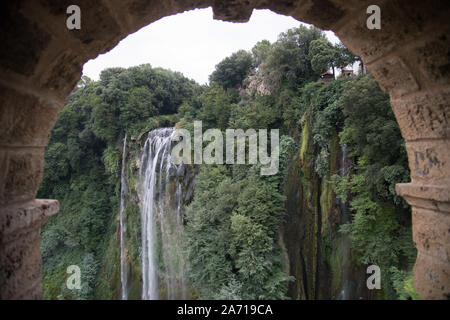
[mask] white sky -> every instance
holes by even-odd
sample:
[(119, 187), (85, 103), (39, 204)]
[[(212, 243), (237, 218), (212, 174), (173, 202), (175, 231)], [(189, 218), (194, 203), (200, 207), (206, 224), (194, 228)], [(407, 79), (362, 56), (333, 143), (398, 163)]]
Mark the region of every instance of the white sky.
[[(155, 67), (160, 67), (183, 73), (187, 77), (195, 80), (201, 84), (208, 83), (208, 76), (214, 71), (215, 65), (228, 56), (241, 49), (250, 50), (258, 41), (266, 39), (273, 43), (277, 40), (278, 35), (290, 28), (298, 27), (300, 22), (288, 16), (279, 15), (269, 10), (254, 10), (249, 23), (233, 23), (213, 20), (212, 8), (194, 10), (163, 18), (145, 27), (123, 39), (114, 49), (89, 61), (84, 65), (83, 74), (95, 80), (99, 79), (100, 72), (104, 69), (111, 67), (128, 67), (148, 63)], [(334, 44), (340, 40), (330, 31), (326, 31), (327, 37)]]

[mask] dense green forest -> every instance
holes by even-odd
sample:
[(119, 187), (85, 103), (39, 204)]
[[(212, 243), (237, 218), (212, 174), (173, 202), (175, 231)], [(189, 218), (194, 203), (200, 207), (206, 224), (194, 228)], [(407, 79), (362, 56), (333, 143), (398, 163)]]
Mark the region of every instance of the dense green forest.
[[(319, 75), (330, 69), (334, 73), (360, 59), (343, 46), (331, 44), (319, 29), (301, 26), (281, 33), (277, 42), (260, 41), (249, 52), (240, 50), (218, 63), (208, 85), (201, 86), (178, 73), (145, 65), (126, 69), (116, 68), (103, 70), (99, 82), (83, 77), (67, 101), (54, 128), (45, 156), (46, 166), (38, 197), (59, 199), (61, 211), (49, 220), (42, 230), (43, 281), (45, 298), (50, 299), (118, 299), (120, 290), (118, 224), (122, 140), (126, 134), (131, 137), (129, 171), (135, 170), (142, 135), (161, 126), (193, 130), (193, 120), (202, 120), (203, 128), (280, 129), (280, 171), (274, 176), (260, 176), (258, 165), (212, 165), (190, 166), (196, 177), (193, 199), (184, 203), (183, 247), (190, 298), (207, 299), (292, 299), (337, 298), (344, 281), (342, 277), (344, 264), (354, 273), (372, 263), (381, 267), (382, 289), (365, 296), (372, 299), (418, 298), (412, 288), (411, 270), (416, 254), (412, 240), (410, 207), (395, 193), (395, 183), (409, 181), (409, 172), (404, 143), (389, 103), (389, 96), (380, 89), (371, 75), (337, 79), (327, 84), (319, 81)], [(131, 237), (129, 248), (135, 283), (139, 282), (140, 238), (138, 205), (128, 207)], [(82, 290), (68, 290), (65, 284), (68, 265), (79, 265), (82, 270)], [(139, 182), (130, 174), (128, 184), (131, 195)], [(346, 172), (342, 174), (339, 162), (346, 147)], [(346, 238), (349, 242), (349, 261), (343, 262)], [(347, 211), (350, 218), (342, 219)]]

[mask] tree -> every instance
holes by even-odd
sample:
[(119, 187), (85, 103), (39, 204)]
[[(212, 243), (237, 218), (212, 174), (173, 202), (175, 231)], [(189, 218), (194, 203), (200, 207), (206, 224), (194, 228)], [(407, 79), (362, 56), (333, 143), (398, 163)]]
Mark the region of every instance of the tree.
[(348, 233), (352, 241), (352, 253), (360, 264), (376, 264), (381, 267), (385, 296), (390, 299), (396, 296), (394, 289), (394, 280), (398, 282), (398, 270), (407, 268), (413, 263), (416, 253), (412, 242), (410, 222), (411, 222), (410, 210), (406, 203), (395, 194), (395, 183), (408, 181), (409, 177), (408, 165), (404, 143), (397, 123), (389, 103), (389, 96), (381, 90), (375, 80), (370, 76), (361, 76), (346, 82), (341, 98), (345, 119), (344, 128), (340, 135), (341, 145), (347, 144), (351, 157), (356, 158), (356, 165), (346, 177), (342, 178), (337, 175), (333, 175), (334, 188), (338, 196), (345, 201), (351, 195), (349, 203), (352, 211), (352, 218), (351, 222), (341, 227), (341, 232)]
[(336, 53), (335, 66), (342, 70), (343, 69), (349, 65), (353, 65), (356, 61), (360, 61), (362, 64), (362, 62), (361, 58), (357, 56), (341, 43), (339, 43), (334, 46)]
[(333, 72), (333, 76), (335, 76), (335, 67), (337, 63), (336, 61), (337, 55), (337, 49), (327, 40), (322, 38), (315, 40), (311, 41), (309, 51), (309, 56), (311, 60), (311, 65), (314, 71), (319, 74), (325, 72), (331, 68)]
[(138, 123), (143, 121), (142, 120), (147, 118), (158, 115), (157, 109), (152, 105), (153, 99), (153, 95), (147, 87), (139, 87), (137, 88), (133, 88), (128, 94), (127, 99), (127, 103), (120, 106), (120, 111), (119, 120), (123, 125), (124, 129), (136, 128)]
[(229, 240), (231, 224), (230, 217), (237, 203), (236, 199), (239, 193), (239, 185), (233, 185), (227, 176), (223, 166), (203, 166), (198, 176), (196, 190), (196, 195), (192, 203), (188, 208), (186, 214), (187, 225), (185, 230), (186, 248), (188, 263), (187, 274), (191, 282), (204, 297), (211, 297), (218, 293), (222, 287), (226, 286), (232, 273), (232, 262), (229, 255)]
[(267, 40), (263, 40), (258, 42), (257, 42), (255, 46), (251, 49), (254, 59), (254, 65), (257, 67), (263, 63), (267, 58), (269, 55), (272, 48), (272, 44)]
[(211, 82), (215, 82), (227, 89), (232, 88), (236, 89), (242, 86), (242, 82), (253, 69), (253, 60), (252, 55), (248, 52), (244, 50), (241, 50), (228, 57), (221, 61), (216, 67), (214, 72), (210, 75), (209, 80)]
[(267, 66), (265, 72), (270, 81), (276, 81), (280, 79), (289, 85), (296, 88), (301, 87), (309, 81), (315, 81), (319, 75), (312, 68), (309, 53), (310, 43), (314, 40), (324, 38), (323, 32), (315, 27), (308, 27), (301, 25), (301, 27), (290, 29), (286, 32), (280, 34), (278, 41), (274, 45), (267, 59)]
[(230, 112), (233, 106), (234, 100), (234, 95), (233, 90), (226, 90), (221, 86), (214, 82), (202, 93), (202, 94), (199, 98), (201, 109), (199, 115), (200, 120), (202, 120), (204, 128), (218, 128), (224, 130), (228, 127)]
[(185, 77), (180, 73), (170, 71), (159, 68), (153, 68), (148, 64), (126, 69), (116, 68), (104, 70), (101, 74), (100, 80), (96, 89), (97, 99), (93, 112), (94, 131), (98, 137), (112, 143), (124, 134), (128, 130), (130, 134), (138, 134), (147, 127), (149, 118), (162, 115), (169, 115), (176, 114), (183, 102), (190, 100), (201, 91), (200, 86)]

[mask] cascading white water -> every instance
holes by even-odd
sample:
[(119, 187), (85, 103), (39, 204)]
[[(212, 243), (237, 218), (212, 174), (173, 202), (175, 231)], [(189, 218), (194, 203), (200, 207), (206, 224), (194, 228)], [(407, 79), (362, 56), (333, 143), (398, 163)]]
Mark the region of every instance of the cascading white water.
[(345, 145), (341, 146), (341, 161), (340, 176), (343, 177), (347, 174), (346, 169), (347, 151), (347, 144), (343, 144)]
[(184, 221), (183, 220), (183, 216), (181, 210), (181, 201), (182, 203), (181, 194), (181, 184), (178, 184), (177, 187), (176, 196), (178, 201), (177, 202), (177, 213), (178, 223), (182, 225)]
[(120, 212), (120, 257), (121, 265), (120, 274), (121, 282), (122, 300), (127, 300), (128, 296), (127, 287), (127, 280), (128, 276), (127, 269), (126, 244), (126, 226), (124, 214), (125, 207), (126, 187), (126, 170), (125, 166), (126, 162), (126, 150), (127, 136), (125, 133), (125, 137), (123, 142), (122, 163), (121, 173)]
[[(164, 279), (168, 299), (178, 298), (180, 295), (176, 293), (183, 290), (184, 282), (180, 242), (181, 226), (179, 219), (181, 203), (181, 186), (177, 177), (178, 168), (173, 162), (170, 155), (172, 138), (174, 128), (160, 128), (150, 132), (144, 146), (144, 150), (141, 160), (140, 180), (141, 186), (142, 264), (142, 276), (143, 280), (142, 293), (142, 299), (149, 300), (160, 299), (159, 293), (160, 287), (158, 283), (158, 279)], [(172, 177), (176, 185), (175, 199), (171, 199), (168, 189), (170, 185)], [(157, 262), (158, 258), (162, 258), (163, 271), (158, 271)], [(161, 255), (157, 258), (157, 239), (160, 246)]]
[[(351, 267), (351, 251), (350, 253), (351, 245), (350, 237), (346, 234), (342, 236), (341, 244), (342, 248), (342, 255), (341, 259), (342, 269), (342, 279), (341, 290), (338, 297), (339, 300), (349, 300), (352, 294)], [(347, 146), (345, 143), (341, 148), (341, 156), (340, 173), (340, 177), (343, 178), (347, 175)], [(341, 212), (341, 224), (349, 223), (349, 214), (346, 202), (340, 200)]]

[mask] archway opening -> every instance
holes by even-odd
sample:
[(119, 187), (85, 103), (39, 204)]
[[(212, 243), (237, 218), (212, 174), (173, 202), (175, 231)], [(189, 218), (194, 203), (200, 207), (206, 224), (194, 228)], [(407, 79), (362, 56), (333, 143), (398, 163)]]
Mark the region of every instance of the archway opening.
[[(2, 253), (2, 264), (5, 270), (5, 283), (3, 297), (39, 296), (39, 266), (39, 248), (36, 244), (37, 231), (44, 217), (57, 209), (54, 203), (45, 203), (33, 200), (42, 177), (43, 150), (63, 101), (79, 78), (82, 62), (113, 46), (119, 39), (151, 21), (165, 15), (197, 7), (208, 7), (209, 3), (190, 5), (175, 3), (166, 7), (130, 1), (130, 3), (100, 5), (94, 8), (88, 4), (81, 4), (87, 9), (87, 28), (79, 33), (69, 33), (60, 22), (65, 15), (64, 6), (50, 2), (35, 5), (28, 1), (19, 6), (7, 4), (5, 25), (23, 27), (6, 29), (6, 44), (15, 50), (2, 51), (2, 67), (5, 71), (1, 82), (4, 99), (2, 120), (5, 124), (2, 145), (2, 200), (3, 241), (6, 250)], [(416, 284), (422, 297), (445, 297), (448, 289), (448, 262), (444, 259), (448, 248), (448, 221), (444, 212), (448, 211), (448, 131), (448, 82), (446, 50), (448, 42), (442, 27), (447, 25), (448, 6), (438, 3), (425, 8), (423, 4), (398, 2), (380, 4), (385, 16), (386, 27), (377, 32), (367, 30), (365, 22), (367, 15), (357, 14), (366, 4), (353, 8), (339, 1), (316, 1), (306, 3), (276, 2), (262, 5), (233, 3), (225, 6), (213, 3), (216, 18), (237, 21), (247, 20), (254, 8), (267, 7), (277, 12), (291, 15), (297, 19), (313, 23), (322, 28), (335, 30), (345, 44), (363, 57), (373, 75), (390, 94), (393, 108), (407, 144), (412, 179), (412, 183), (398, 186), (398, 192), (413, 205), (415, 241), (419, 251), (415, 274)], [(29, 274), (27, 278), (19, 281), (19, 274)], [(30, 212), (31, 221), (22, 217)], [(10, 221), (18, 227), (13, 231)], [(101, 24), (93, 17), (101, 17)]]
[[(291, 187), (282, 183), (270, 184), (276, 191), (274, 195), (290, 194), (285, 203), (269, 204), (260, 199), (261, 205), (276, 213), (279, 209), (282, 217), (273, 221), (286, 241), (275, 244), (287, 247), (283, 263), (289, 271), (278, 272), (280, 277), (293, 276), (296, 283), (280, 285), (278, 298), (288, 286), (290, 298), (337, 298), (342, 299), (369, 298), (369, 293), (361, 284), (366, 279), (352, 270), (349, 236), (339, 237), (339, 227), (350, 213), (332, 191), (331, 178), (341, 172), (349, 172), (353, 161), (339, 145), (339, 133), (344, 128), (342, 107), (334, 110), (332, 104), (339, 104), (346, 80), (340, 71), (357, 60), (334, 38), (332, 43), (319, 30), (301, 25), (295, 20), (268, 12), (255, 13), (246, 25), (211, 21), (212, 11), (206, 9), (158, 21), (123, 41), (117, 48), (100, 58), (110, 63), (95, 82), (85, 77), (65, 104), (50, 140), (46, 155), (46, 170), (38, 197), (59, 199), (61, 211), (44, 226), (42, 242), (43, 254), (44, 293), (46, 298), (73, 298), (73, 292), (60, 289), (65, 279), (64, 266), (77, 265), (83, 270), (98, 269), (91, 278), (91, 290), (83, 292), (82, 298), (120, 296), (111, 274), (120, 271), (122, 298), (143, 298), (144, 269), (151, 269), (144, 262), (143, 247), (153, 254), (139, 236), (144, 221), (139, 213), (146, 207), (142, 187), (146, 180), (142, 174), (144, 146), (149, 130), (158, 138), (165, 137), (167, 127), (189, 128), (196, 121), (203, 121), (203, 130), (219, 128), (224, 134), (227, 129), (280, 130), (281, 141), (288, 142), (292, 150), (283, 156), (292, 158), (281, 166), (312, 172), (304, 178), (305, 194), (322, 185), (321, 208), (304, 196), (299, 209), (288, 206), (301, 191), (296, 184)], [(178, 253), (183, 245), (173, 234), (180, 234), (195, 247), (202, 241), (184, 232), (194, 218), (188, 214), (193, 199), (186, 199), (190, 185), (183, 182), (197, 176), (201, 165), (194, 168), (178, 169), (185, 172), (178, 181), (164, 184), (161, 172), (155, 169), (159, 195), (150, 195), (165, 208), (150, 213), (164, 218), (156, 219), (154, 226), (156, 249), (162, 255), (154, 258), (160, 275), (151, 280), (159, 283), (158, 298), (184, 298), (193, 296), (188, 279), (194, 273), (175, 267), (196, 262)], [(188, 58), (183, 63), (192, 65), (186, 75), (212, 82), (202, 87), (187, 80), (179, 74), (149, 64), (124, 68), (119, 63), (130, 65), (137, 64), (128, 56), (137, 54), (137, 45), (144, 54), (144, 61), (164, 62), (171, 69), (172, 52), (183, 52)], [(251, 166), (219, 166), (231, 172), (240, 170), (240, 176), (231, 173), (234, 189), (243, 184), (259, 184), (264, 182), (259, 176), (250, 179)], [(209, 70), (202, 74), (188, 72), (200, 69), (215, 52), (197, 50), (205, 42), (210, 48), (219, 47), (218, 54), (209, 64)], [(155, 34), (170, 43), (167, 51), (153, 47), (145, 48)], [(224, 243), (219, 234), (210, 240), (211, 252), (222, 246), (232, 248), (232, 239)], [(369, 84), (355, 79), (354, 83), (367, 87), (368, 95), (380, 95), (381, 91), (372, 79)], [(314, 162), (297, 165), (295, 148), (306, 151)], [(185, 24), (185, 31), (181, 34), (164, 34), (164, 29)], [(220, 214), (227, 217), (220, 229), (226, 229), (234, 210), (231, 206)], [(326, 243), (340, 242), (330, 249), (338, 255), (313, 248)], [(211, 273), (211, 277), (228, 278), (240, 272)], [(311, 285), (314, 275), (320, 273), (321, 280), (319, 289)], [(293, 228), (283, 225), (284, 216), (289, 220), (300, 220)], [(169, 217), (170, 213), (185, 223), (181, 229)], [(335, 79), (320, 79), (321, 74), (332, 75), (332, 66), (336, 69)], [(387, 95), (383, 94), (384, 113), (390, 112)], [(266, 258), (273, 261), (277, 251), (272, 248)], [(167, 171), (168, 159), (162, 158), (160, 168)], [(284, 180), (289, 173), (276, 172), (277, 179)], [(314, 220), (322, 220), (322, 231), (312, 224)], [(118, 241), (121, 245), (120, 257), (114, 254)], [(406, 156), (401, 164), (408, 177)], [(330, 118), (321, 124), (329, 129), (320, 129), (319, 122), (325, 117)], [(197, 23), (196, 31), (188, 29), (193, 20)], [(346, 75), (351, 78), (359, 72), (356, 68)], [(323, 100), (326, 95), (330, 101), (322, 104), (312, 101)], [(174, 200), (179, 211), (174, 215), (169, 206), (175, 207)], [(214, 230), (214, 226), (203, 225), (202, 230)], [(320, 146), (314, 142), (319, 136), (324, 141)], [(205, 292), (205, 283), (194, 289)], [(308, 229), (312, 229), (304, 240), (301, 235)], [(309, 117), (310, 125), (298, 120)], [(246, 287), (250, 279), (239, 279)], [(212, 179), (211, 174), (204, 173), (205, 180)], [(214, 261), (221, 257), (212, 255), (208, 260)], [(97, 278), (109, 279), (99, 285)], [(325, 163), (320, 169), (316, 158)], [(338, 261), (334, 266), (327, 263), (333, 259)], [(402, 139), (397, 127), (396, 140)], [(200, 64), (190, 60), (199, 56)], [(154, 298), (157, 293), (152, 293), (144, 298)], [(267, 227), (263, 222), (253, 227)], [(237, 258), (230, 259), (232, 264), (237, 264)], [(325, 240), (325, 229), (331, 237)], [(303, 259), (312, 261), (302, 266)], [(234, 39), (239, 36), (241, 40), (238, 45)], [(198, 198), (203, 198), (199, 191), (195, 192)], [(208, 30), (206, 36), (198, 30)], [(309, 49), (319, 44), (319, 50)], [(369, 102), (373, 109), (377, 102)], [(97, 203), (91, 199), (104, 199)], [(124, 52), (128, 47), (132, 54)], [(223, 290), (217, 287), (215, 294)], [(321, 236), (311, 237), (315, 232)]]

